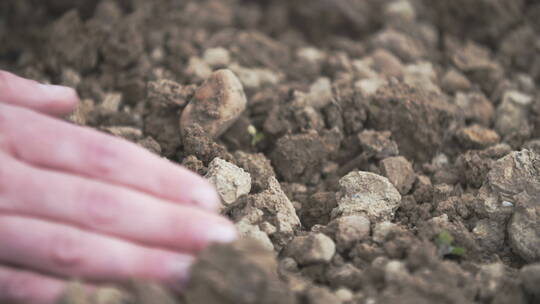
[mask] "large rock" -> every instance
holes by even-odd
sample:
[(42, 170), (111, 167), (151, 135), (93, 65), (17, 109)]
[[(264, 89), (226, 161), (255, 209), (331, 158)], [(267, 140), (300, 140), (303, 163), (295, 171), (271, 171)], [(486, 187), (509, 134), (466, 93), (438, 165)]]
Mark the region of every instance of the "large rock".
[(215, 138), (225, 132), (239, 117), (246, 107), (247, 102), (243, 87), (239, 80), (232, 71), (224, 69), (214, 72), (210, 76), (196, 91), (192, 99), (183, 112), (180, 119), (180, 129), (184, 138), (189, 127), (195, 124), (199, 124), (208, 135)]

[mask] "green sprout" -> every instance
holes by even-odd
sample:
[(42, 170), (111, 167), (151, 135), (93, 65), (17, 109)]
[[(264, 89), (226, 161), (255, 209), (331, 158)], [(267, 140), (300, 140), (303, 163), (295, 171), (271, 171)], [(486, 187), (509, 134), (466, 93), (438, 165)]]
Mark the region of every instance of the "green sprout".
[(438, 248), (438, 252), (440, 256), (444, 257), (449, 255), (456, 256), (460, 257), (464, 255), (466, 251), (463, 247), (458, 247), (453, 245), (454, 241), (454, 237), (450, 233), (446, 231), (442, 231), (436, 236), (435, 242)]
[(264, 133), (260, 132), (258, 132), (256, 128), (252, 125), (251, 125), (247, 128), (247, 132), (251, 135), (251, 144), (252, 146), (256, 146), (258, 143), (264, 139)]

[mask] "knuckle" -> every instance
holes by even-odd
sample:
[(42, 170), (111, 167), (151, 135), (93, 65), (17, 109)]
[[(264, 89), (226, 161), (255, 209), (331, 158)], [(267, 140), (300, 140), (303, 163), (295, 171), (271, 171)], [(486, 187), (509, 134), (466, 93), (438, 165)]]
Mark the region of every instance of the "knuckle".
[(83, 193), (80, 202), (84, 207), (80, 209), (85, 211), (87, 224), (91, 227), (96, 227), (101, 228), (114, 226), (117, 217), (120, 212), (121, 204), (119, 199), (117, 199), (117, 194), (106, 190), (93, 188), (80, 193)]
[(86, 155), (85, 160), (88, 164), (93, 175), (102, 177), (106, 177), (111, 176), (118, 167), (118, 163), (121, 159), (121, 157), (117, 151), (114, 144), (108, 139), (100, 139), (93, 137), (91, 137), (87, 140), (88, 144), (86, 150)]
[(80, 231), (74, 229), (69, 231), (61, 233), (57, 233), (52, 236), (49, 245), (49, 250), (50, 258), (53, 264), (54, 265), (63, 268), (73, 268), (80, 267), (84, 261), (83, 240)]

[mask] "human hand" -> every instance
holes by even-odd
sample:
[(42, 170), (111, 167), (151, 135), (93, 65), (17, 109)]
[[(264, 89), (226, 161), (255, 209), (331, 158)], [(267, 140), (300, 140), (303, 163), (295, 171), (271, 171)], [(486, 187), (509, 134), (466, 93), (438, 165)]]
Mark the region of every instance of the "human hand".
[(43, 85), (0, 70), (0, 302), (43, 304), (54, 303), (65, 288), (68, 279), (77, 278), (94, 284), (124, 282), (132, 278), (153, 280), (178, 289), (182, 287), (195, 254), (211, 242), (229, 242), (237, 236), (232, 224), (215, 213), (219, 203), (219, 198), (211, 185), (198, 175), (158, 157), (134, 144), (44, 115), (63, 115), (72, 111), (78, 100), (75, 91), (66, 87)]

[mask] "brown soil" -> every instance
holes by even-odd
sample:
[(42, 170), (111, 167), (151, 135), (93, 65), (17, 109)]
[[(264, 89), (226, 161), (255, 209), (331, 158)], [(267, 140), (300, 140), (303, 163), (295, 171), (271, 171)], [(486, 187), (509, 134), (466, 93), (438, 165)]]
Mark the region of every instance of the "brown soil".
[[(251, 173), (252, 189), (225, 211), (243, 233), (258, 237), (274, 255), (250, 243), (213, 247), (203, 254), (194, 269), (183, 303), (516, 303), (540, 303), (540, 142), (540, 46), (540, 3), (529, 0), (319, 0), (305, 1), (191, 0), (146, 0), (55, 1), (20, 0), (0, 2), (0, 67), (27, 77), (76, 87), (83, 101), (70, 120), (125, 138), (204, 175), (210, 162), (217, 156)], [(245, 92), (199, 87), (208, 77), (215, 80), (205, 86), (222, 86), (211, 72), (227, 68), (239, 78)], [(132, 287), (131, 303), (170, 303), (171, 298), (148, 300), (157, 287)], [(179, 123), (185, 108), (197, 98), (208, 103), (197, 108), (199, 123)], [(244, 94), (248, 102), (224, 116), (219, 107)], [(221, 117), (225, 120), (214, 126), (212, 120)]]

